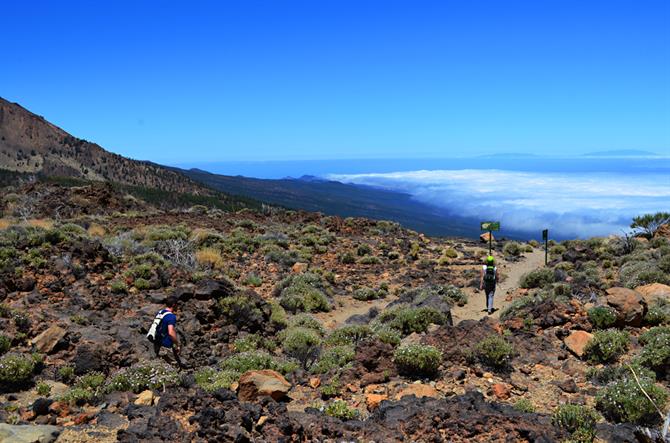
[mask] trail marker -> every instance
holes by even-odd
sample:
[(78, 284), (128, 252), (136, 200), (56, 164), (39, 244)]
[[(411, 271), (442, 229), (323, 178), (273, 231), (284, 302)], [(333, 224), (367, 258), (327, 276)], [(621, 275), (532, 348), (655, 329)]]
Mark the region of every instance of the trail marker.
[(500, 229), (500, 222), (498, 221), (488, 221), (484, 222), (480, 222), (480, 229), (483, 231), (488, 231), (489, 235), (489, 255), (491, 255), (492, 251), (492, 239), (493, 237), (492, 232), (495, 231), (499, 231)]
[(545, 243), (545, 266), (547, 266), (548, 262), (548, 229), (544, 229), (542, 232), (542, 239)]

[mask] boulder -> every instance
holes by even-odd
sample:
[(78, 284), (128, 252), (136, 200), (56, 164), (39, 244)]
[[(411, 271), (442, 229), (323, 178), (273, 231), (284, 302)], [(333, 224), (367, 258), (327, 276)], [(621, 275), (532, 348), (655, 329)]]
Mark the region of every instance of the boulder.
[(425, 397), (436, 398), (440, 397), (439, 391), (432, 386), (420, 383), (413, 383), (398, 392), (395, 397), (396, 400), (399, 400), (404, 397), (413, 395), (418, 398)]
[(291, 388), (291, 384), (278, 372), (271, 370), (260, 370), (258, 371), (252, 370), (246, 372), (240, 377), (238, 387), (238, 398), (243, 401), (253, 401), (262, 396), (271, 396), (275, 401), (285, 397)]
[(146, 390), (142, 392), (141, 392), (134, 401), (134, 405), (141, 406), (152, 406), (154, 402), (154, 393), (150, 390)]
[(661, 299), (668, 301), (670, 301), (670, 286), (658, 283), (653, 283), (647, 285), (636, 287), (635, 291), (639, 293), (647, 304), (650, 305)]
[(486, 243), (488, 243), (491, 239), (491, 241), (495, 241), (495, 238), (492, 233), (488, 232), (487, 232), (480, 234), (480, 241)]
[(233, 282), (225, 278), (222, 279), (216, 280), (207, 279), (200, 281), (195, 289), (194, 294), (195, 298), (199, 300), (205, 300), (216, 299), (233, 295), (237, 292)]
[(591, 339), (593, 335), (585, 331), (578, 330), (573, 332), (564, 339), (565, 346), (574, 354), (578, 357), (582, 357), (584, 353), (584, 349), (586, 345)]
[(492, 386), (492, 391), (496, 398), (500, 400), (505, 400), (509, 398), (511, 394), (511, 390), (510, 390), (509, 386), (503, 383), (497, 383)]
[(646, 303), (641, 294), (631, 289), (619, 287), (615, 287), (607, 290), (607, 296), (606, 298), (608, 305), (612, 306), (617, 312), (617, 326), (627, 326), (640, 327), (647, 308)]
[(303, 273), (307, 271), (308, 269), (308, 265), (307, 263), (297, 262), (291, 268), (293, 273)]
[(47, 425), (11, 425), (3, 423), (0, 423), (0, 443), (47, 443), (54, 442), (62, 430), (60, 427)]
[(388, 395), (382, 394), (369, 393), (365, 395), (365, 400), (368, 411), (372, 411), (378, 408), (381, 402), (388, 399)]
[(39, 352), (49, 354), (55, 349), (59, 341), (65, 337), (67, 331), (59, 326), (54, 324), (40, 334), (32, 340), (32, 343)]

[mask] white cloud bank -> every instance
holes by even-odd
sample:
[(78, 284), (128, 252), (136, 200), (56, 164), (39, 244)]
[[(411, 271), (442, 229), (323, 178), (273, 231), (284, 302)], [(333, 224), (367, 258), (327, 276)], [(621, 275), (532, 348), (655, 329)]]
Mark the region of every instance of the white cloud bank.
[(368, 185), (406, 192), (414, 196), (417, 200), (444, 208), (454, 214), (485, 220), (500, 220), (504, 228), (532, 232), (547, 228), (556, 235), (564, 238), (603, 235), (618, 233), (628, 228), (632, 217), (644, 213), (670, 210), (670, 176), (663, 174), (555, 173), (533, 173), (497, 170), (425, 170), (405, 172), (358, 174), (331, 174), (327, 178), (343, 182)]

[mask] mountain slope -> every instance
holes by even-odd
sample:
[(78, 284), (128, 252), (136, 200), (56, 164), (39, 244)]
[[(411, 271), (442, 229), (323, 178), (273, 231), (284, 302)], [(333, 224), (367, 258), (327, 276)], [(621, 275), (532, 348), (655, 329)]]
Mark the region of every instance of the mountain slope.
[(192, 179), (215, 189), (238, 195), (242, 195), (287, 208), (321, 212), (331, 215), (363, 217), (396, 221), (409, 228), (433, 235), (474, 237), (480, 235), (478, 222), (450, 215), (440, 208), (432, 206), (416, 201), (408, 194), (363, 186), (323, 180), (309, 176), (298, 179), (261, 179), (213, 174), (199, 169), (182, 170), (174, 168)]
[(11, 171), (40, 174), (46, 176), (60, 176), (73, 177), (99, 181), (110, 181), (133, 186), (140, 186), (174, 192), (196, 194), (200, 195), (210, 193), (207, 189), (177, 172), (149, 162), (132, 160), (109, 152), (98, 145), (75, 137), (37, 115), (16, 104), (0, 98), (0, 168)]

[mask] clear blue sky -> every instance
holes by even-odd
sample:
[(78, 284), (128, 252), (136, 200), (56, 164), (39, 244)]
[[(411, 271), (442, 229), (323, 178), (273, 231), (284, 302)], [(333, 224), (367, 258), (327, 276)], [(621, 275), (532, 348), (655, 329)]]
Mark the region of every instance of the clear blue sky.
[(497, 152), (530, 152), (542, 154), (564, 154), (617, 149), (642, 149), (670, 155), (670, 2), (666, 0), (624, 1), (547, 0), (517, 1), (270, 0), (149, 2), (137, 1), (9, 1), (3, 3), (0, 96), (19, 103), (73, 133), (126, 156), (169, 163), (214, 160), (440, 157)]

